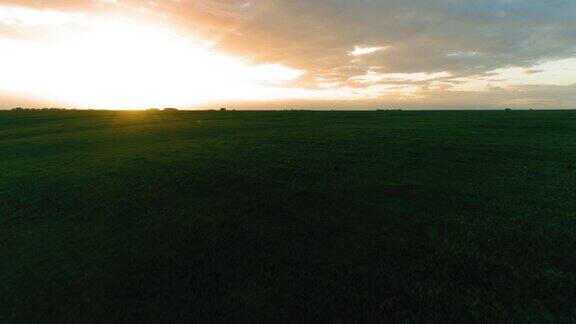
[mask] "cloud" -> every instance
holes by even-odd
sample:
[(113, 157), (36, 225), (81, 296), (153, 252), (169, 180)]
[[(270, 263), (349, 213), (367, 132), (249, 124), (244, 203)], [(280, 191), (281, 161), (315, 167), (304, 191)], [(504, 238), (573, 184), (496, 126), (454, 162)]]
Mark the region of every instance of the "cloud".
[[(427, 98), (434, 95), (439, 98), (470, 97), (471, 92), (488, 91), (488, 84), (518, 95), (516, 86), (526, 86), (525, 77), (529, 84), (542, 88), (526, 90), (522, 94), (541, 95), (547, 91), (572, 101), (569, 77), (565, 74), (555, 77), (546, 71), (557, 70), (555, 66), (546, 66), (545, 62), (564, 62), (576, 55), (576, 1), (572, 0), (385, 0), (175, 0), (153, 1), (127, 0), (86, 0), (74, 1), (64, 0), (47, 2), (17, 0), (13, 1), (0, 1), (0, 4), (79, 12), (114, 12), (172, 24), (184, 32), (210, 39), (219, 49), (261, 64), (280, 64), (306, 72), (294, 85), (302, 88), (322, 90), (327, 84), (361, 90), (378, 85), (392, 86), (418, 82), (421, 94)], [(468, 91), (461, 91), (472, 82), (482, 85)], [(523, 73), (506, 76), (505, 72), (515, 68)], [(506, 79), (493, 82), (489, 80), (491, 75)], [(576, 61), (570, 61), (570, 68), (576, 66)], [(561, 84), (556, 84), (555, 78), (562, 79)]]

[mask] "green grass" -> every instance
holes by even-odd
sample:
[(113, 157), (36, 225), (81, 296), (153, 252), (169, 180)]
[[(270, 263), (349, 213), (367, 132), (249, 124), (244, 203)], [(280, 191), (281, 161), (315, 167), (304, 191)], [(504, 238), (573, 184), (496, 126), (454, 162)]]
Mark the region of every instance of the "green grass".
[(0, 112), (0, 323), (234, 322), (323, 321), (340, 322), (575, 322), (576, 314), (576, 111), (394, 112), (23, 112)]

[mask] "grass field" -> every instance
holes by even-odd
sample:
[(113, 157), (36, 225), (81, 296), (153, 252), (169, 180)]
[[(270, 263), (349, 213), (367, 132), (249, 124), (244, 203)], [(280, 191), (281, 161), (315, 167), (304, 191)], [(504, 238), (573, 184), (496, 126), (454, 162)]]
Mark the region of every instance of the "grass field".
[(0, 323), (239, 322), (329, 321), (334, 322), (495, 322), (576, 322), (576, 111), (392, 112), (183, 112), (26, 111), (0, 113)]

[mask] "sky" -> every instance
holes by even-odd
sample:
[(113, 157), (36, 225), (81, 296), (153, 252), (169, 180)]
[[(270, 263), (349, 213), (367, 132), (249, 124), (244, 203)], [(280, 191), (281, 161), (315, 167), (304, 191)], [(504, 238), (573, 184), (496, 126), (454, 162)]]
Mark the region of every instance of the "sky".
[(74, 108), (139, 109), (155, 107), (202, 108), (220, 107), (265, 109), (294, 108), (339, 109), (405, 108), (411, 109), (576, 108), (576, 0), (139, 0), (0, 0), (0, 108), (23, 107), (63, 107)]

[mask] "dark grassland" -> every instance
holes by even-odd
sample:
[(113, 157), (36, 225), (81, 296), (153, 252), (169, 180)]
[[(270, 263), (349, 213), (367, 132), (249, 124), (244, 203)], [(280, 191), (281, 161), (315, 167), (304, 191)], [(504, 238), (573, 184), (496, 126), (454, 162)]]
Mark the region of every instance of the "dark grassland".
[(420, 112), (31, 112), (0, 112), (0, 323), (167, 322), (325, 321), (342, 322), (448, 322), (461, 321), (576, 322), (576, 111)]

